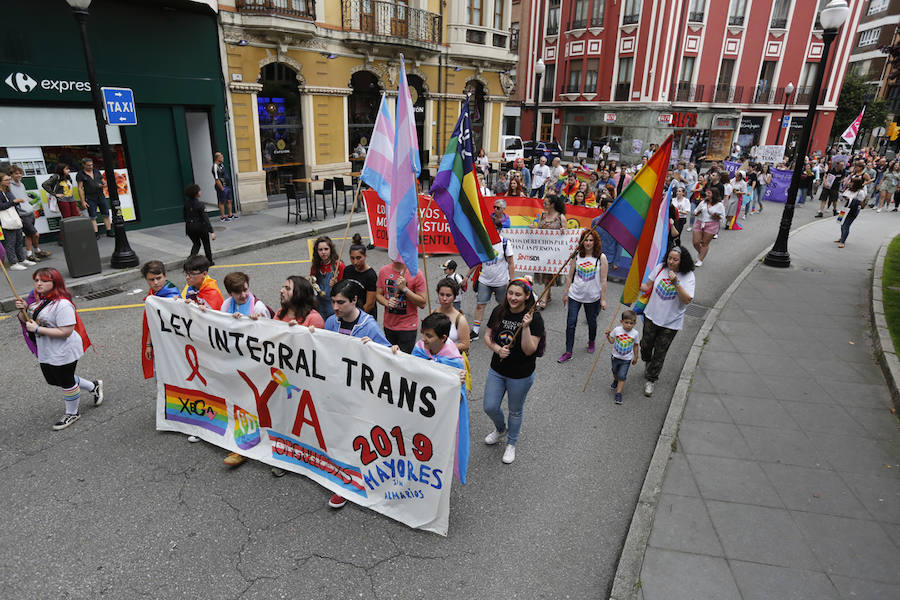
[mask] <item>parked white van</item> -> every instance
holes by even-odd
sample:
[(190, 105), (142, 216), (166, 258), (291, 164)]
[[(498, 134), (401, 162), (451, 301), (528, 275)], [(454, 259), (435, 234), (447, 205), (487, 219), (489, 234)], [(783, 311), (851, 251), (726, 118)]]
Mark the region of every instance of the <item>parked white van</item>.
[(504, 135), (500, 137), (501, 164), (508, 170), (511, 166), (513, 161), (517, 158), (524, 158), (524, 148), (522, 140), (519, 136), (511, 135)]

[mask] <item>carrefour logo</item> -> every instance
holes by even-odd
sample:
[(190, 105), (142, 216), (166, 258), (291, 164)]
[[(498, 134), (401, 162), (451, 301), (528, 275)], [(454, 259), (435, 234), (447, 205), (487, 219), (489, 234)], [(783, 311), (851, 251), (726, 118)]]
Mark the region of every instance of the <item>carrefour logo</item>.
[(39, 82), (26, 73), (17, 72), (9, 74), (5, 80), (5, 83), (14, 90), (21, 93), (29, 93), (38, 86), (44, 90), (54, 90), (61, 94), (71, 91), (84, 92), (90, 92), (91, 88), (90, 83), (85, 81), (63, 80), (44, 79)]
[(24, 93), (27, 93), (33, 90), (38, 84), (32, 77), (25, 73), (12, 73), (5, 79), (5, 83), (10, 86), (13, 90)]

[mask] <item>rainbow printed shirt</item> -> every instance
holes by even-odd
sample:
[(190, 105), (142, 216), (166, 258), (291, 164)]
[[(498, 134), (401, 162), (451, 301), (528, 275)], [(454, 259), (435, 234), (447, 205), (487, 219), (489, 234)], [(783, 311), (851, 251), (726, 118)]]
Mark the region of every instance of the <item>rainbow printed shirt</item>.
[(638, 342), (640, 335), (636, 328), (632, 328), (631, 331), (625, 331), (622, 326), (618, 326), (610, 334), (613, 340), (612, 349), (612, 357), (622, 360), (633, 360), (634, 356), (634, 345)]
[(666, 301), (674, 299), (677, 296), (676, 287), (669, 278), (665, 277), (659, 279), (655, 288), (655, 293), (661, 300)]
[(597, 259), (591, 257), (587, 257), (590, 259), (581, 261), (576, 264), (576, 276), (585, 281), (591, 281), (596, 278), (600, 270)]

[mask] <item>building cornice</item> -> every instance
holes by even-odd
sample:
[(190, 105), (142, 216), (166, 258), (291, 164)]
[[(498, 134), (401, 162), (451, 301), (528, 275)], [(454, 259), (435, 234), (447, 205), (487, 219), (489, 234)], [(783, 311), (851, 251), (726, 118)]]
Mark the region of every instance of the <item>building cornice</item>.
[(313, 86), (305, 85), (300, 87), (300, 92), (305, 94), (327, 96), (350, 96), (354, 91), (350, 88), (329, 87), (319, 86)]
[(263, 84), (248, 82), (247, 83), (241, 82), (229, 82), (229, 89), (235, 93), (244, 93), (248, 94), (257, 93), (257, 94), (261, 92), (263, 88)]

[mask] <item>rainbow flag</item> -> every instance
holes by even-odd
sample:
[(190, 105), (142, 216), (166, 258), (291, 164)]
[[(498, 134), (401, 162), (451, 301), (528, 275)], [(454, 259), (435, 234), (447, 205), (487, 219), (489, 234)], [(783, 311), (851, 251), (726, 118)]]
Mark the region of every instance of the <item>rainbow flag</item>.
[(461, 257), (470, 268), (498, 256), (492, 245), (500, 242), (500, 238), (490, 217), (490, 213), (482, 199), (474, 171), (472, 136), (469, 113), (469, 99), (467, 98), (461, 109), (460, 115), (436, 174), (431, 190), (434, 199), (446, 218), (453, 238)]
[(639, 298), (641, 280), (647, 272), (648, 261), (657, 257), (651, 257), (657, 219), (648, 219), (649, 215), (658, 216), (663, 202), (665, 178), (671, 155), (673, 136), (670, 135), (648, 162), (633, 178), (620, 195), (598, 221), (597, 225), (609, 233), (633, 259), (622, 297), (622, 303), (631, 304)]
[[(665, 196), (665, 200), (660, 203), (655, 222), (651, 246), (643, 275), (641, 279), (641, 284), (649, 282), (652, 284), (661, 269), (665, 267), (666, 257), (666, 251), (669, 235), (669, 207), (671, 203), (671, 187)], [(640, 291), (639, 297), (634, 301), (633, 310), (638, 314), (642, 314), (652, 294), (652, 288), (646, 292)], [(632, 267), (629, 271), (625, 286), (627, 290), (633, 273), (638, 276), (634, 268), (635, 262), (632, 262)]]
[(183, 388), (172, 385), (165, 384), (166, 405), (165, 412), (165, 419), (203, 428), (213, 433), (224, 436), (228, 425), (228, 414), (226, 400), (197, 390)]
[(403, 54), (400, 58), (401, 75), (398, 89), (396, 125), (393, 152), (393, 161), (390, 182), (391, 190), (387, 210), (388, 254), (392, 261), (402, 260), (413, 277), (418, 273), (418, 197), (416, 187), (416, 181), (421, 171), (417, 134), (415, 126), (412, 102), (407, 79)]

